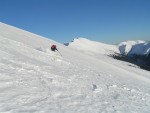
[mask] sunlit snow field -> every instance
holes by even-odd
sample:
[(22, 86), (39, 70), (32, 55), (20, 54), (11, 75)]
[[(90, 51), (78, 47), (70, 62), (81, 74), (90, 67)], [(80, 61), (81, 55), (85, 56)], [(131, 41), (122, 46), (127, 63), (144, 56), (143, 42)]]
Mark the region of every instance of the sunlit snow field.
[[(89, 41), (83, 38), (77, 39), (76, 43), (72, 44), (72, 46), (65, 46), (56, 42), (34, 34), (0, 23), (0, 113), (150, 113), (150, 72), (143, 70), (132, 64), (110, 58), (106, 54), (112, 53), (112, 51), (118, 52), (115, 46), (111, 45), (99, 44), (97, 48), (103, 48), (102, 51), (90, 51), (85, 51), (89, 49), (88, 48)], [(52, 52), (50, 48), (52, 44), (56, 44), (60, 53), (62, 54), (62, 56), (57, 52)], [(82, 44), (79, 42), (86, 43), (86, 48), (82, 46), (79, 48), (75, 45)], [(94, 44), (96, 42), (90, 42), (90, 44)]]

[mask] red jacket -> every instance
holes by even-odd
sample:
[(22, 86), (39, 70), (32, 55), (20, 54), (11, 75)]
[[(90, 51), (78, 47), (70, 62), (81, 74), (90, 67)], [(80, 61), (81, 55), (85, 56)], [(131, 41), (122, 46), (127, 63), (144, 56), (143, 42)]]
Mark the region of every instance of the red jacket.
[(56, 45), (52, 45), (51, 48), (52, 51), (58, 50), (57, 49)]

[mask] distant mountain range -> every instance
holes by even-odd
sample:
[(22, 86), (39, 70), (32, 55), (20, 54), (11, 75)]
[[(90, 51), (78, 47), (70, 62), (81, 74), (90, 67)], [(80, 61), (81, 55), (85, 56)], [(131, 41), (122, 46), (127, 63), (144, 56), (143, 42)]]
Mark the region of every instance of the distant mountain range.
[(65, 45), (77, 50), (81, 51), (86, 54), (95, 56), (99, 56), (99, 54), (109, 55), (110, 56), (116, 59), (121, 60), (128, 62), (133, 63), (144, 69), (149, 70), (150, 70), (150, 42), (148, 41), (143, 41), (139, 40), (135, 41), (131, 41), (121, 42), (120, 44), (116, 45), (110, 45), (94, 41), (89, 40), (85, 38), (77, 38), (75, 39), (69, 43), (66, 43)]
[(75, 38), (74, 40), (69, 43), (65, 43), (66, 46), (70, 46), (70, 47), (78, 50), (83, 51), (87, 53), (91, 52), (97, 54), (95, 53), (100, 54), (100, 53), (103, 54), (111, 54), (113, 52), (118, 53), (124, 55), (132, 56), (133, 55), (149, 55), (150, 53), (150, 42), (148, 41), (143, 41), (139, 40), (135, 41), (131, 41), (121, 42), (120, 44), (116, 45), (111, 45), (98, 42), (89, 40), (85, 38)]
[(133, 63), (139, 66), (139, 67), (150, 71), (150, 42), (148, 41), (143, 41), (137, 40), (139, 41), (129, 41), (120, 43), (118, 47), (119, 47), (120, 53), (120, 54), (112, 56), (117, 59), (122, 60)]
[(148, 41), (143, 41), (137, 40), (139, 41), (131, 41), (123, 42), (118, 45), (119, 47), (120, 52), (121, 54), (130, 56), (135, 55), (149, 55), (150, 53), (150, 42)]

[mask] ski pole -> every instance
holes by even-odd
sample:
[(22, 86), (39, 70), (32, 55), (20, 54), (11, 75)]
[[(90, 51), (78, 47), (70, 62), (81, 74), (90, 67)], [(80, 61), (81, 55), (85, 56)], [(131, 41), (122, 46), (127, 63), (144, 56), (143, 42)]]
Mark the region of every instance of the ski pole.
[(62, 56), (62, 54), (57, 50), (60, 55)]

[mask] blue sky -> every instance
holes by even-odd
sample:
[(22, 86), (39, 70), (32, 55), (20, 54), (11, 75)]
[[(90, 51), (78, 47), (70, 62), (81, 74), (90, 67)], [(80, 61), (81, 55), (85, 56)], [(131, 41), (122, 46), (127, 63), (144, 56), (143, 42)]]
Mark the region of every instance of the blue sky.
[(35, 33), (54, 40), (61, 43), (70, 42), (73, 38), (82, 37), (101, 42), (106, 43), (113, 44), (128, 40), (150, 40), (150, 0), (0, 0), (0, 21), (7, 24), (12, 25), (25, 30)]

